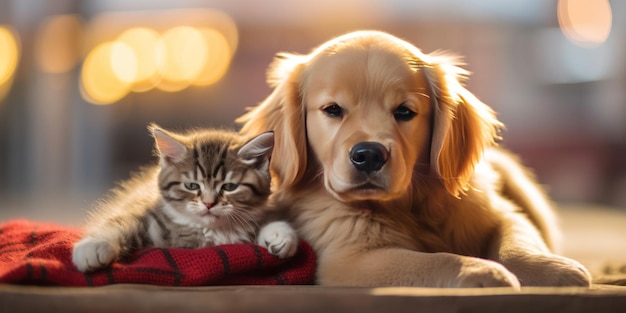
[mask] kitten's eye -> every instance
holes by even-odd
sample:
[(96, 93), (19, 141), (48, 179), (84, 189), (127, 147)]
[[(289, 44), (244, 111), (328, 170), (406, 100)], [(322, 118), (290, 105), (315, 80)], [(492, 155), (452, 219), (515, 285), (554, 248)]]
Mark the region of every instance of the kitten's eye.
[(230, 183), (226, 183), (222, 185), (221, 189), (224, 191), (233, 191), (238, 188), (238, 184)]
[(184, 183), (184, 187), (187, 189), (192, 191), (200, 189), (200, 185), (197, 183), (190, 182), (188, 183)]
[(411, 110), (403, 103), (397, 107), (393, 113), (394, 117), (397, 121), (408, 121), (410, 120), (417, 115), (417, 113)]
[(332, 103), (322, 109), (327, 116), (334, 118), (339, 118), (343, 117), (344, 111), (342, 107), (335, 103)]

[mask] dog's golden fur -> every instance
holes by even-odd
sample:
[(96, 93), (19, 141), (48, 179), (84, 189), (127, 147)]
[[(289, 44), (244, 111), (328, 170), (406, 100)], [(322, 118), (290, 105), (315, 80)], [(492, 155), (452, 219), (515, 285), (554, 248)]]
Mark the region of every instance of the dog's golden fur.
[[(376, 286), (396, 285), (454, 287), (472, 287), (536, 285), (567, 285), (588, 286), (591, 278), (585, 268), (575, 261), (553, 254), (557, 244), (557, 227), (548, 199), (534, 180), (511, 154), (495, 147), (502, 127), (491, 108), (481, 102), (461, 84), (466, 72), (456, 65), (453, 58), (444, 55), (426, 54), (407, 42), (385, 33), (373, 31), (361, 31), (344, 35), (325, 43), (307, 55), (279, 54), (269, 70), (269, 83), (274, 89), (269, 97), (237, 121), (243, 123), (242, 134), (250, 137), (269, 130), (275, 131), (276, 141), (272, 164), (276, 184), (274, 199), (278, 207), (286, 209), (302, 237), (310, 242), (318, 254), (318, 283), (328, 285)], [(386, 149), (384, 167), (363, 172), (350, 160), (352, 147), (362, 142), (377, 143)]]

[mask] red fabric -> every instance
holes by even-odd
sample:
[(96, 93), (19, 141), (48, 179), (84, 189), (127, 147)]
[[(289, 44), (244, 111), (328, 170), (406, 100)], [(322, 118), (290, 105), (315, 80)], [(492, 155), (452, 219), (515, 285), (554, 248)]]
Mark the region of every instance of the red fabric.
[(244, 285), (310, 284), (314, 281), (315, 263), (315, 254), (306, 242), (301, 241), (296, 255), (289, 259), (281, 259), (268, 253), (266, 249), (252, 244), (242, 244), (224, 245), (194, 250), (149, 248), (138, 251), (127, 261), (114, 263), (111, 267), (86, 274), (77, 270), (71, 260), (72, 245), (81, 237), (81, 230), (55, 224), (35, 222), (24, 220), (15, 220), (0, 225), (0, 283), (75, 286), (95, 286), (120, 283), (148, 284), (174, 286), (224, 285)]

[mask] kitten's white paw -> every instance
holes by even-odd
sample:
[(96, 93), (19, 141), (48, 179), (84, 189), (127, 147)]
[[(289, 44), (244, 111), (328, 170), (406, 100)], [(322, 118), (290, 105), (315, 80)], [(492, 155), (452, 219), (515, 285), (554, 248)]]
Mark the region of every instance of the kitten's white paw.
[(119, 248), (111, 243), (104, 240), (91, 237), (86, 237), (76, 243), (73, 250), (72, 257), (72, 261), (81, 272), (85, 272), (95, 270), (109, 265), (119, 256)]
[(260, 231), (257, 239), (257, 243), (266, 248), (271, 253), (281, 258), (286, 258), (295, 255), (298, 245), (298, 239), (295, 230), (286, 222), (279, 221), (277, 222), (272, 222), (264, 226)]

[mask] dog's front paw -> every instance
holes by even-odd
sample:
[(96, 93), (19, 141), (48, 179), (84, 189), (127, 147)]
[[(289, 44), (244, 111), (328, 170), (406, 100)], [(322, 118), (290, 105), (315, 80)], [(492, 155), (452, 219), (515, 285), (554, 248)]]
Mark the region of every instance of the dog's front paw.
[(511, 287), (515, 289), (520, 289), (520, 284), (516, 276), (499, 263), (482, 259), (472, 258), (465, 261), (459, 273), (455, 279), (452, 287), (468, 288), (491, 287)]
[(257, 239), (257, 243), (266, 248), (271, 253), (281, 258), (286, 258), (295, 255), (298, 245), (298, 239), (295, 230), (288, 224), (285, 222), (280, 221), (276, 222), (272, 222), (264, 226), (260, 231)]
[(118, 256), (120, 251), (118, 247), (104, 240), (91, 237), (86, 237), (78, 242), (74, 247), (72, 255), (72, 260), (75, 266), (82, 272), (92, 271), (110, 265)]
[(506, 267), (516, 274), (524, 286), (574, 286), (589, 287), (591, 282), (591, 276), (588, 271), (583, 265), (576, 261), (562, 256), (551, 254), (530, 254), (506, 262)]

